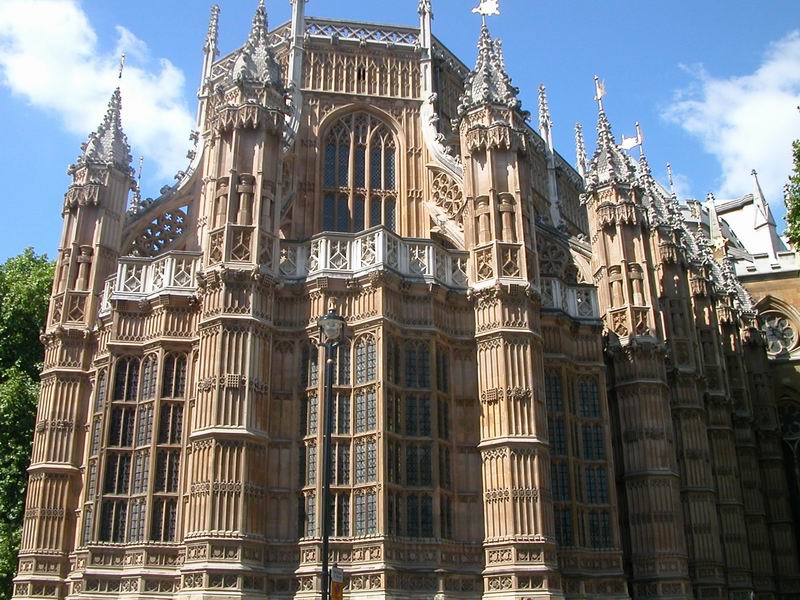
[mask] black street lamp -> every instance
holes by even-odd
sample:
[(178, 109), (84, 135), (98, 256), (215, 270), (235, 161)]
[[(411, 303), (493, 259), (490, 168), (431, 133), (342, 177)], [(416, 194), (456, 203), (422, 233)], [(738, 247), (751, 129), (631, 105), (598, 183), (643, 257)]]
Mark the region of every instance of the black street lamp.
[(333, 383), (335, 362), (334, 358), (336, 350), (344, 337), (345, 319), (339, 315), (334, 308), (330, 308), (326, 314), (318, 319), (318, 324), (320, 329), (321, 339), (325, 347), (325, 407), (323, 417), (323, 429), (324, 433), (323, 446), (323, 501), (321, 513), (323, 526), (322, 547), (322, 600), (330, 600), (330, 576), (328, 564), (330, 529), (330, 504), (331, 448), (333, 401)]

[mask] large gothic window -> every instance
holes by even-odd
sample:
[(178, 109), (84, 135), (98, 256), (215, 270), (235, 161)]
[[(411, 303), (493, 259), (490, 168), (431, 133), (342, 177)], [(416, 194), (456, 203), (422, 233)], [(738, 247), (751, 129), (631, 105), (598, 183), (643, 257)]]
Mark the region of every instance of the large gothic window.
[(366, 113), (358, 112), (346, 116), (330, 128), (324, 140), (323, 193), (322, 228), (327, 231), (358, 232), (370, 227), (382, 224), (394, 231), (396, 218), (397, 178), (396, 174), (397, 146), (390, 129), (381, 121)]

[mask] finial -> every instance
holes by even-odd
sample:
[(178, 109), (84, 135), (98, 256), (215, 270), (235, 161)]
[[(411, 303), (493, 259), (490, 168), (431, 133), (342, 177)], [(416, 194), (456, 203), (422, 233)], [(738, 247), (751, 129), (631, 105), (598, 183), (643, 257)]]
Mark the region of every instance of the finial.
[(239, 56), (234, 63), (232, 70), (232, 79), (237, 82), (247, 81), (273, 85), (282, 88), (281, 69), (275, 60), (269, 43), (267, 27), (267, 15), (264, 0), (259, 0), (259, 4), (254, 16), (251, 29), (246, 42)]
[(757, 171), (754, 169), (750, 171), (754, 181), (754, 194), (753, 192), (754, 203), (756, 207), (756, 216), (755, 227), (758, 228), (764, 225), (769, 225), (774, 227), (775, 223), (768, 202), (767, 202), (760, 184)]
[(584, 137), (582, 125), (580, 123), (576, 123), (575, 128), (576, 150), (576, 162), (579, 174), (583, 177), (585, 176), (586, 168), (586, 154)]
[(120, 57), (119, 63), (118, 74), (118, 80), (121, 80), (122, 78), (124, 67), (125, 66), (126, 54), (123, 52)]
[(418, 14), (421, 16), (429, 15), (433, 19), (432, 0), (419, 0), (418, 7)]
[(605, 86), (604, 81), (600, 80), (599, 76), (595, 75), (594, 77), (595, 87), (596, 92), (595, 95), (595, 100), (598, 104), (598, 108), (600, 112), (604, 112), (604, 108), (602, 99), (605, 95)]

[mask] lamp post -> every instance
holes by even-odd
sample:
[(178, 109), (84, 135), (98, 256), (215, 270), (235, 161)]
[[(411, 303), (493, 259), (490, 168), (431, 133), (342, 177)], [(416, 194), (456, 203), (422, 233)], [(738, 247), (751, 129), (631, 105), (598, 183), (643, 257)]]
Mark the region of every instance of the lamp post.
[(323, 416), (323, 429), (324, 433), (323, 444), (323, 501), (321, 513), (323, 530), (322, 541), (322, 600), (330, 600), (330, 576), (328, 563), (330, 530), (330, 486), (331, 464), (331, 449), (333, 398), (334, 358), (336, 350), (344, 337), (345, 319), (339, 315), (334, 308), (330, 308), (327, 313), (318, 320), (321, 338), (325, 348), (325, 406)]

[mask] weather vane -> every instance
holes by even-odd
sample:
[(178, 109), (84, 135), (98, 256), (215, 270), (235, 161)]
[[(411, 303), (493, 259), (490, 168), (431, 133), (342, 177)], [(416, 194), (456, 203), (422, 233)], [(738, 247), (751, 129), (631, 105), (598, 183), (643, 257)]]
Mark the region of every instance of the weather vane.
[(481, 14), (483, 23), (485, 25), (487, 16), (500, 16), (499, 3), (500, 0), (480, 0), (480, 5), (472, 10), (472, 13)]

